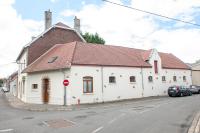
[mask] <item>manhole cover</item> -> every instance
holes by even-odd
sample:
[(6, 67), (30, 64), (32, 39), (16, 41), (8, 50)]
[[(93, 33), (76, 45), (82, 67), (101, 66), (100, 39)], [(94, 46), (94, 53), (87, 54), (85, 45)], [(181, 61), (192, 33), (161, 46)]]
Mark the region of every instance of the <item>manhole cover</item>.
[(34, 117), (24, 117), (23, 120), (35, 119), (34, 118)]
[(44, 121), (44, 123), (48, 126), (54, 128), (59, 128), (70, 127), (74, 125), (74, 123), (68, 120), (60, 119), (54, 119), (56, 120), (52, 120)]

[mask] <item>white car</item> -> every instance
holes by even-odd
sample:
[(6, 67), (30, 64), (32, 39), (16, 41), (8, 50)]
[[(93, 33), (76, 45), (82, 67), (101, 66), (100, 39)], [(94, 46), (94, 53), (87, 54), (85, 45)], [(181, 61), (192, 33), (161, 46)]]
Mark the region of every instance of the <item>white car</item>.
[(1, 90), (4, 92), (9, 92), (9, 89), (6, 87), (1, 87)]

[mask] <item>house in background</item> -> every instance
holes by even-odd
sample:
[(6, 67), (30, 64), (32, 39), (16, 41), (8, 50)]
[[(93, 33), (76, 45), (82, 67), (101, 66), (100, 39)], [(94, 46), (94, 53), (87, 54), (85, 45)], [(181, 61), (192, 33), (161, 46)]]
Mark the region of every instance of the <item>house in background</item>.
[(12, 95), (17, 96), (17, 86), (18, 76), (18, 72), (15, 72), (9, 76), (8, 81), (8, 85), (9, 91)]
[(82, 37), (78, 31), (80, 31), (80, 20), (75, 17), (74, 22), (74, 28), (70, 28), (70, 27), (60, 22), (52, 26), (51, 24), (52, 22), (52, 17), (51, 19), (52, 13), (49, 11), (45, 11), (45, 30), (43, 33), (36, 37), (33, 37), (31, 42), (25, 46), (24, 46), (16, 60), (18, 65), (18, 98), (22, 99), (26, 99), (25, 95), (26, 81), (27, 74), (23, 74), (22, 72), (25, 68), (31, 64), (36, 60), (43, 54), (53, 47), (55, 44), (66, 43), (74, 41), (78, 41), (85, 42), (85, 41)]
[[(44, 104), (42, 103), (63, 105), (65, 103), (69, 105), (81, 103), (95, 103), (113, 101), (127, 99), (146, 97), (153, 96), (166, 95), (168, 87), (174, 85), (183, 85), (188, 86), (192, 84), (191, 75), (191, 70), (186, 64), (172, 54), (166, 53), (161, 53), (154, 49), (150, 50), (143, 50), (116, 46), (91, 44), (76, 41), (69, 43), (55, 45), (36, 60), (27, 67), (23, 72), (25, 74), (26, 88), (24, 92), (23, 102), (32, 103)], [(63, 85), (63, 79), (68, 79), (70, 83), (66, 88), (67, 93), (65, 97), (65, 89)]]
[(198, 62), (197, 62), (193, 64), (190, 65), (192, 70), (192, 83), (193, 85), (197, 85), (200, 86), (200, 61)]

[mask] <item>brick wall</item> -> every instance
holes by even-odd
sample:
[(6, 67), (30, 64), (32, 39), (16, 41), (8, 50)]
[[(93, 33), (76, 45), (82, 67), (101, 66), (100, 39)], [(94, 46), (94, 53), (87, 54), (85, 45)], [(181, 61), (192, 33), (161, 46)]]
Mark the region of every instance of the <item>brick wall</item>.
[(73, 31), (64, 29), (57, 28), (53, 28), (55, 29), (52, 29), (42, 37), (41, 37), (29, 46), (28, 51), (28, 63), (27, 65), (31, 64), (34, 61), (48, 50), (53, 46), (56, 44), (61, 44), (76, 41), (82, 41), (80, 37)]

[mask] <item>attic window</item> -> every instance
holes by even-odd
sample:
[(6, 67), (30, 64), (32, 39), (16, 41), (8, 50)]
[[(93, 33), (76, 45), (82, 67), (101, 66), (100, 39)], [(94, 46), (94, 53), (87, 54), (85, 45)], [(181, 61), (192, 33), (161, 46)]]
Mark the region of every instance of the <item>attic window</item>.
[(57, 56), (53, 57), (48, 61), (48, 63), (52, 63), (56, 61), (55, 60), (59, 57)]

